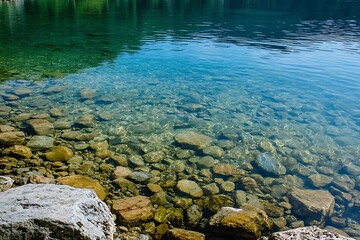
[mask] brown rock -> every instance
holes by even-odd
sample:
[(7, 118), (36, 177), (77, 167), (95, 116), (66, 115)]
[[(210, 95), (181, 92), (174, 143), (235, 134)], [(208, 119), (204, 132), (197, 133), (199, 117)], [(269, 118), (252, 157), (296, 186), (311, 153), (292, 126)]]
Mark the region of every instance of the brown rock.
[(180, 144), (183, 145), (184, 145), (190, 148), (193, 148), (197, 150), (201, 150), (211, 145), (212, 141), (212, 140), (210, 137), (200, 134), (190, 131), (185, 131), (187, 132), (178, 133), (175, 137), (175, 141)]
[(183, 179), (179, 181), (177, 185), (178, 190), (179, 190), (184, 193), (188, 194), (193, 197), (195, 198), (202, 197), (203, 195), (203, 190), (199, 187), (197, 183), (193, 181), (185, 179)]
[(215, 158), (219, 158), (223, 157), (225, 153), (223, 149), (217, 146), (212, 146), (208, 147), (204, 149), (203, 148), (203, 152), (206, 156), (207, 155), (211, 156)]
[(10, 132), (14, 130), (15, 130), (15, 128), (11, 126), (7, 125), (0, 125), (0, 133), (6, 132)]
[(325, 186), (329, 184), (333, 181), (333, 178), (327, 176), (322, 174), (313, 174), (309, 176), (309, 180), (314, 187), (320, 188)]
[(239, 172), (236, 166), (229, 164), (222, 163), (215, 165), (213, 169), (214, 173), (226, 176), (230, 176), (239, 174)]
[(0, 146), (2, 147), (6, 147), (16, 145), (22, 145), (25, 140), (25, 135), (23, 132), (19, 131), (14, 131), (16, 132), (6, 132), (0, 133)]
[(32, 153), (30, 148), (25, 146), (19, 145), (14, 145), (14, 146), (7, 148), (3, 151), (3, 154), (6, 155), (13, 155), (17, 156), (21, 158), (25, 158), (28, 159), (32, 157)]
[(292, 208), (295, 213), (299, 215), (319, 221), (320, 225), (325, 219), (325, 218), (332, 215), (334, 208), (335, 201), (333, 196), (328, 191), (322, 190), (310, 190), (294, 189), (290, 194), (289, 199), (291, 203), (293, 208)]
[(161, 188), (162, 187), (156, 184), (150, 183), (148, 184), (147, 185), (148, 189), (153, 193), (163, 192), (162, 191), (164, 190)]
[(32, 119), (34, 120), (29, 120), (28, 122), (33, 130), (37, 133), (36, 134), (44, 136), (53, 134), (54, 132), (54, 128), (53, 124), (48, 121), (44, 119)]
[(229, 235), (235, 238), (246, 239), (258, 239), (262, 235), (262, 231), (266, 231), (271, 229), (272, 224), (265, 212), (257, 208), (248, 206), (248, 209), (237, 209), (229, 207), (224, 207), (219, 210), (215, 215), (211, 217), (210, 222), (210, 228), (214, 231), (225, 235)]
[(137, 196), (121, 199), (115, 200), (113, 203), (112, 208), (118, 217), (119, 224), (138, 224), (142, 222), (150, 220), (153, 216), (154, 212), (153, 211), (151, 202), (149, 198), (144, 196)]
[(98, 181), (85, 176), (79, 175), (73, 175), (69, 176), (63, 177), (57, 179), (57, 183), (67, 185), (77, 188), (86, 188), (94, 190), (99, 198), (103, 201), (105, 199), (107, 194), (105, 190)]
[(66, 161), (72, 157), (73, 157), (74, 154), (73, 153), (69, 148), (62, 146), (54, 146), (49, 152), (45, 153), (45, 156), (47, 160), (52, 161)]
[(167, 239), (172, 240), (205, 240), (205, 235), (201, 233), (178, 228), (174, 228), (170, 230), (169, 230), (166, 235)]
[(147, 162), (151, 163), (155, 163), (159, 162), (163, 160), (165, 156), (165, 153), (162, 151), (156, 151), (154, 152), (150, 152), (144, 155), (143, 156), (144, 160)]

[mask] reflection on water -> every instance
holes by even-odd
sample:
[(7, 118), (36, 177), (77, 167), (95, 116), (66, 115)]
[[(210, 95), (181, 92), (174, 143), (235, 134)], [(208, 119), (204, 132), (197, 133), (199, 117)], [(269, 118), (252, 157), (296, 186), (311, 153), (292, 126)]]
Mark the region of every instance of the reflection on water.
[[(360, 3), (356, 1), (229, 1), (44, 1), (0, 2), (0, 77), (17, 81), (5, 81), (0, 87), (0, 123), (10, 125), (30, 136), (36, 134), (29, 128), (28, 119), (47, 119), (56, 129), (54, 137), (57, 145), (68, 146), (78, 158), (62, 163), (50, 163), (39, 153), (30, 160), (14, 160), (17, 164), (0, 160), (0, 174), (14, 175), (21, 182), (21, 177), (37, 173), (53, 179), (73, 174), (84, 174), (99, 180), (109, 190), (108, 201), (139, 194), (150, 196), (146, 183), (139, 181), (132, 190), (123, 190), (122, 185), (113, 179), (112, 172), (115, 165), (127, 166), (133, 171), (145, 172), (151, 175), (151, 181), (163, 187), (169, 198), (155, 203), (170, 209), (180, 206), (177, 198), (186, 198), (174, 188), (180, 179), (189, 178), (208, 191), (208, 184), (216, 183), (224, 200), (219, 204), (239, 206), (243, 203), (236, 196), (244, 194), (246, 202), (266, 210), (275, 223), (273, 230), (292, 228), (315, 223), (344, 230), (353, 237), (359, 237), (360, 143), (360, 82), (357, 72), (360, 68), (359, 53), (359, 22)], [(288, 197), (293, 188), (327, 190), (335, 197), (335, 212), (324, 220), (301, 215)], [(188, 130), (210, 137), (213, 146), (204, 150), (182, 144), (175, 136)], [(220, 195), (213, 193), (201, 200), (189, 200), (204, 209), (204, 218), (209, 218), (215, 207), (205, 203), (208, 198), (213, 199)], [(222, 163), (231, 164), (238, 170), (230, 175), (212, 167)], [(268, 209), (269, 204), (282, 208), (279, 216)], [(104, 150), (97, 146), (97, 142), (110, 143)], [(194, 229), (201, 231), (206, 224), (199, 224)], [(235, 189), (228, 189), (229, 181), (235, 183)], [(35, 82), (18, 79), (35, 80), (41, 78), (45, 80)]]

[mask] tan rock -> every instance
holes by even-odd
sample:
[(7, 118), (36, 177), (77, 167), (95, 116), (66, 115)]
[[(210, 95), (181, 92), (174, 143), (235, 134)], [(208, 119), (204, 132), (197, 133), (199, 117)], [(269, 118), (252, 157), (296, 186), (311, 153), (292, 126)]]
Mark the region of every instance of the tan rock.
[(212, 146), (208, 147), (204, 149), (203, 148), (203, 152), (206, 156), (207, 155), (211, 156), (215, 158), (219, 158), (223, 157), (225, 153), (223, 149), (217, 146)]
[(53, 124), (48, 121), (44, 119), (32, 119), (34, 120), (29, 120), (28, 122), (33, 130), (37, 133), (36, 134), (44, 136), (53, 134), (54, 132), (54, 128)]
[(112, 208), (118, 218), (119, 224), (138, 224), (142, 222), (150, 220), (153, 216), (154, 212), (153, 211), (151, 202), (149, 198), (144, 196), (137, 196), (121, 199), (115, 200), (113, 203)]
[(120, 178), (125, 178), (131, 174), (132, 172), (133, 171), (128, 168), (120, 166), (119, 166), (117, 167), (116, 167), (114, 171), (113, 176), (115, 179)]
[(143, 156), (144, 160), (147, 162), (151, 163), (155, 163), (159, 162), (163, 160), (165, 156), (165, 153), (162, 151), (156, 151), (154, 152), (150, 152), (144, 155)]
[(15, 128), (11, 126), (7, 125), (0, 125), (0, 133), (6, 132), (10, 132), (15, 130)]
[(105, 190), (98, 181), (85, 176), (79, 175), (73, 175), (69, 176), (63, 177), (57, 179), (57, 183), (67, 185), (77, 188), (85, 188), (94, 190), (99, 198), (103, 201), (105, 199), (107, 194)]
[(16, 131), (12, 132), (6, 132), (0, 133), (0, 146), (2, 147), (6, 147), (16, 145), (21, 145), (25, 140), (25, 135), (23, 132), (19, 131)]
[(328, 191), (324, 190), (310, 190), (294, 189), (290, 194), (289, 199), (292, 205), (292, 209), (296, 214), (319, 221), (320, 224), (322, 224), (327, 216), (331, 216), (334, 210), (335, 201), (333, 196)]
[(190, 131), (185, 131), (187, 132), (182, 132), (177, 134), (175, 137), (175, 141), (180, 144), (183, 145), (187, 146), (187, 147), (196, 149), (197, 150), (201, 150), (205, 148), (210, 146), (212, 142), (212, 140), (210, 137), (200, 134)]
[(210, 228), (214, 231), (226, 235), (242, 239), (258, 239), (262, 235), (262, 231), (266, 231), (271, 230), (272, 224), (265, 212), (257, 208), (248, 206), (248, 209), (237, 209), (229, 207), (222, 207), (215, 215), (211, 217), (210, 222)]
[(309, 180), (314, 187), (320, 188), (325, 186), (329, 184), (333, 181), (333, 178), (327, 176), (322, 174), (313, 174), (309, 176)]
[(153, 193), (163, 192), (162, 191), (164, 190), (161, 188), (162, 187), (156, 184), (150, 183), (148, 184), (147, 185), (148, 189)]
[(19, 145), (14, 145), (14, 146), (4, 149), (3, 154), (6, 155), (14, 155), (19, 157), (28, 159), (32, 157), (32, 153), (30, 148), (25, 146)]
[(45, 153), (45, 156), (47, 160), (52, 161), (66, 161), (70, 159), (70, 158), (74, 156), (72, 150), (64, 146), (54, 146), (49, 152)]
[(201, 233), (178, 228), (174, 228), (170, 230), (169, 230), (166, 235), (167, 239), (174, 240), (205, 240), (205, 235)]
[(203, 190), (199, 187), (197, 183), (193, 181), (185, 179), (181, 179), (177, 184), (177, 189), (184, 193), (188, 194), (193, 197), (198, 198), (203, 196)]
[(85, 100), (88, 99), (92, 99), (97, 96), (97, 94), (96, 90), (90, 89), (83, 89), (85, 90), (81, 90), (80, 93), (81, 98)]
[(239, 174), (239, 172), (236, 166), (229, 164), (222, 163), (215, 165), (213, 169), (214, 173), (226, 176), (230, 176)]

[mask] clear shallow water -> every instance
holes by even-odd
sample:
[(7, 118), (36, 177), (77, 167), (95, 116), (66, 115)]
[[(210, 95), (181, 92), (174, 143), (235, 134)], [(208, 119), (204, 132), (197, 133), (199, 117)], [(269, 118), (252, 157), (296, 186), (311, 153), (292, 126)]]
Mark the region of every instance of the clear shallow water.
[[(6, 81), (0, 87), (1, 92), (12, 93), (16, 88), (25, 87), (32, 90), (32, 94), (22, 98), (15, 104), (5, 99), (0, 104), (12, 106), (12, 113), (2, 122), (14, 124), (8, 119), (20, 113), (41, 114), (57, 106), (66, 113), (65, 120), (74, 121), (85, 113), (95, 116), (95, 127), (83, 131), (98, 132), (98, 139), (107, 140), (114, 151), (127, 154), (142, 154), (152, 150), (167, 149), (170, 155), (180, 150), (173, 143), (173, 137), (177, 132), (190, 129), (210, 136), (218, 143), (229, 138), (234, 144), (219, 161), (233, 164), (254, 173), (278, 178), (284, 184), (292, 177), (296, 186), (315, 189), (308, 179), (311, 174), (321, 173), (330, 177), (346, 186), (353, 199), (359, 198), (359, 177), (344, 169), (345, 164), (359, 166), (360, 140), (360, 80), (358, 74), (360, 67), (359, 21), (360, 1), (287, 1), (286, 5), (275, 1), (165, 1), (161, 3), (154, 1), (124, 1), (113, 2), (103, 1), (80, 1), (77, 6), (65, 1), (0, 2), (0, 50), (1, 78)], [(255, 160), (266, 151), (287, 169), (284, 177), (261, 171)], [(360, 220), (351, 215), (351, 203), (337, 202), (336, 215), (350, 222)], [(98, 95), (93, 101), (83, 101), (78, 93), (85, 89), (95, 89)], [(49, 95), (45, 90), (53, 86), (62, 88), (59, 93)], [(46, 76), (62, 77), (47, 80)], [(44, 80), (39, 82), (13, 80)], [(322, 189), (331, 188), (331, 184)]]

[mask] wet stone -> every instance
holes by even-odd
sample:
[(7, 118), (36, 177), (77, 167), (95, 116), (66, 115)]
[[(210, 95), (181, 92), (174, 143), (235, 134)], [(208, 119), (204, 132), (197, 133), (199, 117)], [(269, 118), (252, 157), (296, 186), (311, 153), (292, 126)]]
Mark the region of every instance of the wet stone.
[(35, 119), (33, 120), (29, 120), (28, 122), (33, 130), (34, 130), (37, 135), (43, 135), (41, 136), (52, 135), (54, 132), (54, 128), (53, 124), (48, 121), (44, 119)]
[(30, 148), (25, 146), (19, 145), (14, 145), (14, 146), (7, 148), (3, 150), (2, 154), (7, 155), (13, 155), (22, 158), (27, 158), (27, 159), (32, 157), (32, 153)]
[(0, 192), (1, 192), (5, 191), (11, 188), (14, 182), (15, 181), (11, 178), (7, 176), (0, 176)]
[(235, 147), (235, 143), (233, 141), (227, 140), (221, 140), (216, 144), (221, 148), (227, 150), (231, 149)]
[(63, 130), (66, 129), (70, 129), (72, 125), (72, 123), (68, 121), (57, 121), (53, 123), (55, 129)]
[(219, 158), (223, 157), (225, 153), (223, 149), (217, 146), (212, 146), (208, 147), (204, 149), (203, 148), (203, 152), (206, 156), (207, 155), (211, 156), (215, 158)]
[(203, 190), (200, 188), (196, 182), (190, 180), (182, 179), (184, 180), (180, 180), (177, 184), (177, 189), (182, 192), (190, 195), (191, 197), (198, 198), (203, 196)]
[(54, 143), (54, 138), (46, 136), (33, 136), (28, 142), (26, 146), (30, 148), (31, 150), (36, 151), (45, 150), (50, 148), (53, 147)]
[(145, 163), (142, 157), (138, 155), (133, 155), (129, 156), (129, 160), (130, 162), (131, 163), (136, 166), (138, 166), (136, 167), (145, 166)]
[(205, 235), (202, 233), (188, 230), (177, 228), (172, 228), (174, 229), (170, 229), (166, 234), (166, 238), (172, 240), (205, 240)]
[(186, 209), (187, 223), (187, 224), (191, 226), (195, 226), (199, 223), (203, 216), (203, 213), (201, 207), (197, 205), (192, 205), (192, 206)]
[(123, 193), (129, 192), (134, 195), (139, 195), (139, 191), (135, 183), (132, 182), (126, 179), (122, 178), (118, 178), (114, 180), (114, 182), (120, 189)]
[(19, 131), (15, 131), (11, 132), (6, 132), (0, 133), (0, 146), (2, 147), (6, 147), (16, 145), (21, 145), (25, 140), (25, 135), (23, 132)]
[(215, 160), (210, 156), (206, 156), (201, 158), (200, 158), (197, 163), (200, 168), (210, 168), (214, 166), (215, 164)]
[(161, 162), (165, 157), (165, 153), (162, 151), (157, 151), (153, 152), (150, 152), (144, 155), (143, 156), (143, 157), (145, 161), (145, 162), (154, 163)]
[(60, 117), (64, 116), (64, 114), (61, 109), (57, 108), (52, 108), (51, 110), (50, 108), (49, 114), (53, 117)]
[(127, 178), (133, 181), (138, 182), (140, 183), (145, 182), (149, 180), (151, 176), (150, 174), (144, 172), (140, 172), (135, 171), (131, 173), (130, 173)]
[(183, 132), (179, 133), (175, 136), (175, 140), (178, 144), (183, 145), (190, 148), (194, 148), (196, 150), (200, 150), (205, 149), (205, 148), (210, 146), (212, 142), (212, 140), (210, 137), (190, 131), (186, 131), (188, 132)]
[(160, 185), (152, 183), (148, 183), (150, 184), (147, 184), (148, 189), (153, 193), (155, 193), (162, 192), (163, 190)]
[(80, 95), (81, 99), (92, 99), (96, 97), (97, 95), (97, 94), (96, 90), (90, 89), (85, 89), (80, 91)]
[(270, 142), (268, 141), (261, 141), (260, 144), (260, 149), (266, 152), (275, 152), (276, 150), (275, 146)]
[(90, 115), (85, 115), (77, 119), (74, 123), (79, 126), (84, 127), (93, 127), (94, 123), (94, 116)]
[(263, 204), (264, 210), (267, 214), (268, 216), (276, 218), (284, 216), (284, 209), (280, 207), (276, 206), (273, 204), (268, 202), (264, 202)]
[(50, 151), (45, 153), (45, 156), (47, 160), (52, 161), (66, 161), (70, 159), (74, 155), (72, 151), (72, 150), (64, 146), (54, 146)]
[(14, 127), (7, 125), (0, 125), (0, 133), (9, 132), (13, 131), (16, 129)]
[(204, 195), (208, 195), (207, 196), (218, 194), (220, 191), (216, 183), (210, 183), (210, 184), (202, 186), (202, 189), (204, 193)]
[(129, 176), (132, 172), (133, 171), (128, 168), (120, 166), (117, 166), (114, 171), (113, 173), (113, 177), (114, 179), (121, 178), (125, 178)]
[(322, 174), (313, 174), (309, 176), (309, 180), (310, 182), (314, 187), (321, 188), (329, 184), (333, 181), (333, 178), (327, 176)]
[(230, 176), (239, 174), (239, 172), (236, 166), (229, 164), (222, 163), (215, 165), (213, 169), (214, 173), (226, 176)]
[(246, 192), (241, 190), (237, 190), (234, 195), (234, 198), (237, 205), (240, 206), (245, 203), (246, 203), (247, 199)]
[(276, 175), (284, 175), (286, 172), (286, 168), (281, 164), (277, 158), (267, 153), (261, 153), (257, 159), (256, 162), (257, 166), (261, 169), (269, 173)]
[(229, 181), (227, 181), (223, 182), (220, 186), (222, 191), (226, 192), (230, 192), (234, 191), (235, 187), (235, 184), (233, 182)]

